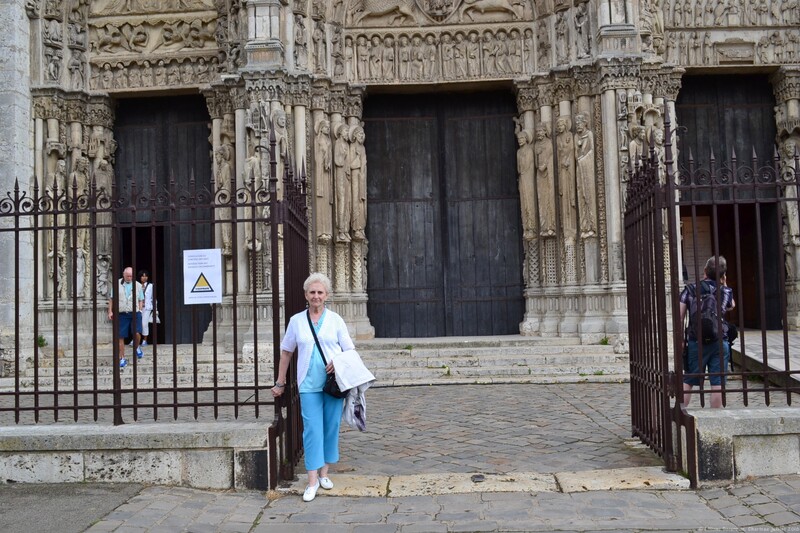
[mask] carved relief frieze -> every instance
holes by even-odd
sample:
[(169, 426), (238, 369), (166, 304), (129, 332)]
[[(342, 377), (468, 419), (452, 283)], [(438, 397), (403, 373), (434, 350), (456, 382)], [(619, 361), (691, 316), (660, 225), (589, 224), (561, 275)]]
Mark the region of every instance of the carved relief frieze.
[(117, 92), (121, 90), (135, 89), (142, 90), (153, 89), (194, 87), (209, 83), (216, 68), (217, 57), (194, 57), (178, 59), (139, 60), (129, 61), (104, 62), (91, 65), (91, 76), (89, 86), (91, 90), (96, 91)]
[(722, 31), (711, 28), (682, 31), (676, 30), (667, 32), (664, 59), (669, 63), (686, 66), (732, 65), (742, 64), (769, 65), (793, 64), (800, 60), (800, 31), (796, 27), (787, 29), (777, 28), (745, 32), (736, 37), (731, 37), (729, 31)]
[(641, 74), (641, 66), (638, 60), (632, 59), (614, 59), (601, 60), (597, 62), (598, 82), (598, 87), (602, 91), (636, 87)]
[[(350, 0), (344, 22), (347, 27), (404, 26), (428, 26), (441, 24), (478, 23), (526, 20), (532, 16), (529, 0)], [(342, 2), (334, 0), (334, 11), (339, 10)], [(334, 20), (340, 20), (336, 15), (334, 12)]]
[[(791, 0), (683, 0), (674, 0), (664, 3), (662, 14), (668, 28), (691, 28), (736, 27), (763, 27), (790, 26), (800, 24), (800, 10), (795, 2)], [(652, 4), (658, 0), (649, 0)]]

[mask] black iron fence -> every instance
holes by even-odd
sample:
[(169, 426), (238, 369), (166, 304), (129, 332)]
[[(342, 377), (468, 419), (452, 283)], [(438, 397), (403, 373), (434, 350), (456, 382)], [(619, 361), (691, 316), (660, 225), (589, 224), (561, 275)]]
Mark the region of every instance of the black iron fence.
[[(662, 151), (652, 139), (648, 157), (634, 163), (627, 191), (625, 221), (633, 433), (663, 457), (670, 470), (685, 468), (693, 482), (697, 482), (696, 445), (693, 439), (693, 419), (686, 408), (705, 406), (746, 407), (753, 405), (791, 405), (800, 391), (800, 308), (800, 272), (796, 263), (800, 248), (800, 219), (798, 215), (798, 186), (800, 182), (800, 157), (790, 141), (765, 164), (760, 164), (755, 153), (745, 162), (732, 152), (721, 163), (713, 157), (700, 166), (689, 152), (687, 168), (675, 168), (672, 140), (674, 133), (667, 121)], [(698, 358), (716, 360), (692, 374), (688, 365), (688, 338), (702, 339), (702, 320), (699, 311), (690, 323), (688, 306), (681, 304), (681, 294), (687, 286), (694, 289), (691, 298), (702, 299), (705, 261), (713, 257), (716, 264), (724, 257), (727, 262), (727, 276), (717, 282), (729, 286), (735, 307), (723, 310), (721, 297), (716, 299), (716, 326), (720, 334), (714, 342), (697, 342)], [(700, 382), (691, 388), (684, 385), (685, 377)]]
[[(277, 369), (282, 321), (302, 309), (302, 282), (308, 274), (308, 239), (305, 176), (295, 175), (286, 154), (276, 156), (274, 139), (261, 150), (267, 171), (263, 177), (252, 173), (238, 184), (233, 172), (217, 172), (227, 179), (200, 183), (190, 178), (186, 187), (161, 176), (152, 176), (147, 190), (138, 190), (133, 179), (124, 188), (104, 181), (103, 169), (90, 169), (85, 160), (72, 162), (70, 174), (61, 161), (45, 183), (19, 184), (0, 201), (0, 235), (4, 253), (12, 256), (14, 288), (13, 338), (2, 347), (3, 370), (0, 376), (0, 424), (96, 422), (118, 424), (139, 420), (221, 420), (270, 417), (271, 486), (280, 478), (290, 478), (301, 451), (299, 405), (294, 388), (277, 404), (270, 393)], [(131, 267), (138, 282), (138, 269), (149, 269), (160, 322), (150, 323), (149, 345), (119, 344), (120, 298), (113, 297), (125, 267)], [(198, 285), (188, 285), (180, 262), (186, 250), (220, 250), (222, 286), (203, 287), (218, 293), (222, 303), (188, 305), (184, 296)], [(278, 180), (278, 157), (284, 157), (285, 174)]]

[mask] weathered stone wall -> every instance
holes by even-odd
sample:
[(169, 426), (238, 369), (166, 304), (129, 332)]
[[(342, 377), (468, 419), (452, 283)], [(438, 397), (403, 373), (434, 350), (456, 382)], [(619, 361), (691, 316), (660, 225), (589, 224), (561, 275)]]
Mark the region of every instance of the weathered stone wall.
[[(21, 189), (27, 192), (33, 166), (31, 143), (30, 42), (28, 18), (25, 11), (26, 2), (22, 0), (7, 0), (0, 4), (0, 58), (0, 191), (10, 191), (14, 189), (15, 179), (19, 179)], [(0, 360), (11, 361), (14, 357), (13, 347), (14, 339), (14, 314), (18, 313), (24, 323), (30, 323), (31, 311), (31, 302), (25, 301), (26, 295), (32, 294), (32, 282), (31, 269), (27, 268), (15, 271), (15, 257), (10, 251), (14, 249), (13, 234), (0, 233), (0, 285), (0, 342)], [(21, 244), (19, 260), (21, 265), (29, 265), (32, 257), (29, 239), (25, 238)], [(18, 311), (13, 304), (16, 281), (20, 284), (20, 294), (23, 300)], [(12, 219), (3, 219), (3, 223), (6, 227), (13, 224)]]

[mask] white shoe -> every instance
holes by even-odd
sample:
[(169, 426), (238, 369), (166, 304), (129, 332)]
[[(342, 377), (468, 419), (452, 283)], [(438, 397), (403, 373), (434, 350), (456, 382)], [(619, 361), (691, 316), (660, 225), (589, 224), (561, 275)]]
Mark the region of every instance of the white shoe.
[(320, 486), (319, 480), (314, 486), (308, 486), (305, 490), (303, 495), (303, 499), (305, 502), (309, 502), (315, 499), (316, 494)]
[(320, 486), (324, 489), (329, 490), (333, 489), (334, 485), (332, 481), (327, 477), (321, 477), (320, 479), (319, 477), (319, 482)]

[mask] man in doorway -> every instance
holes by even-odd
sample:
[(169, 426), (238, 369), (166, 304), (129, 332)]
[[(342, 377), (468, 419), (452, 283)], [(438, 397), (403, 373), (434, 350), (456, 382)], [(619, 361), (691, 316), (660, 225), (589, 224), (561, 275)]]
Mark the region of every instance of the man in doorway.
[[(119, 296), (119, 327), (117, 333), (121, 368), (127, 367), (127, 360), (124, 356), (125, 350), (125, 338), (130, 335), (133, 339), (133, 345), (138, 359), (142, 359), (143, 353), (140, 344), (142, 329), (142, 312), (144, 305), (144, 293), (141, 283), (133, 281), (133, 272), (132, 267), (126, 267), (123, 272), (123, 277), (118, 280), (116, 292)], [(108, 319), (113, 321), (114, 305), (114, 291), (109, 289)]]
[[(726, 378), (721, 374), (727, 369), (730, 359), (730, 344), (728, 336), (729, 330), (724, 314), (735, 307), (732, 288), (728, 287), (726, 278), (727, 262), (723, 256), (713, 257), (708, 259), (704, 268), (704, 278), (699, 285), (687, 284), (680, 295), (680, 319), (682, 325), (689, 310), (689, 324), (685, 331), (688, 367), (685, 372), (695, 374), (706, 372), (714, 374), (709, 377), (711, 385), (711, 408), (722, 408), (722, 398), (721, 389)], [(705, 311), (709, 306), (722, 311), (721, 330), (717, 339), (698, 339), (698, 335), (706, 336), (704, 327), (698, 327), (697, 313), (701, 313), (701, 318), (705, 320)], [(684, 377), (684, 405), (688, 407), (693, 387), (701, 385), (703, 376)], [(702, 366), (700, 359), (699, 346), (702, 342)], [(709, 298), (709, 302), (704, 304), (703, 300)], [(720, 347), (724, 351), (720, 358)]]

